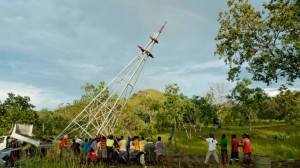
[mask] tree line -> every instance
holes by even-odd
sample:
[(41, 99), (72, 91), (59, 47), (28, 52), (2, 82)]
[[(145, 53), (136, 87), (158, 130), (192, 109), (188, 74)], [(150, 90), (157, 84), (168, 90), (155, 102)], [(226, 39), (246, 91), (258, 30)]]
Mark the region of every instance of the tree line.
[[(141, 135), (151, 135), (160, 132), (170, 131), (173, 127), (186, 132), (187, 137), (191, 139), (191, 133), (196, 130), (205, 127), (212, 127), (217, 128), (230, 125), (239, 126), (248, 126), (251, 130), (251, 124), (259, 120), (276, 120), (280, 121), (284, 120), (286, 124), (295, 124), (300, 118), (300, 92), (290, 90), (284, 86), (279, 87), (279, 93), (275, 97), (271, 97), (266, 94), (264, 90), (258, 87), (250, 88), (252, 80), (244, 79), (238, 82), (235, 87), (228, 91), (226, 84), (220, 83), (212, 84), (208, 92), (202, 96), (196, 95), (190, 97), (186, 96), (180, 92), (180, 87), (176, 84), (167, 84), (163, 93), (153, 89), (150, 89), (133, 94), (125, 107), (119, 119), (119, 123), (115, 130), (124, 132), (124, 128)], [(82, 87), (85, 91), (81, 98), (76, 100), (71, 104), (61, 104), (56, 110), (52, 111), (45, 109), (38, 111), (34, 110), (34, 105), (30, 103), (30, 98), (27, 96), (22, 96), (9, 93), (7, 99), (0, 103), (0, 130), (1, 134), (7, 134), (14, 123), (21, 123), (34, 124), (35, 128), (35, 134), (39, 136), (55, 136), (59, 134), (71, 121), (104, 87), (105, 83), (101, 81), (97, 87), (89, 83)], [(107, 90), (104, 94), (109, 94), (109, 90)]]

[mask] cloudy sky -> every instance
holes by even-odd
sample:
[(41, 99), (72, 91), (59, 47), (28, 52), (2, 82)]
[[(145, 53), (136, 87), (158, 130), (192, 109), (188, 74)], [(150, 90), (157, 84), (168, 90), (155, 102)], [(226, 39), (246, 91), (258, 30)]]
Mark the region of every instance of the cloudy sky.
[[(134, 92), (150, 88), (164, 91), (165, 85), (172, 83), (177, 83), (184, 94), (188, 96), (204, 94), (211, 83), (226, 83), (227, 74), (227, 67), (214, 54), (216, 43), (214, 39), (217, 34), (219, 27), (217, 20), (219, 11), (226, 9), (226, 0), (220, 0), (143, 0), (111, 0), (107, 1), (91, 0), (50, 0), (46, 1), (32, 0), (0, 0), (0, 100), (4, 100), (9, 92), (30, 97), (37, 110), (44, 108), (55, 109), (62, 103), (70, 103), (81, 96), (83, 92), (80, 88), (86, 83), (92, 83), (96, 85), (101, 81), (109, 82), (138, 52), (137, 45), (145, 45), (149, 40), (149, 36), (158, 30), (164, 21), (168, 22), (153, 51), (154, 59), (149, 59), (136, 85)], [(258, 83), (253, 84), (263, 87), (269, 92), (273, 92), (278, 85), (268, 86)], [(258, 8), (262, 1), (255, 1), (254, 5)], [(300, 87), (297, 83), (294, 87)], [(230, 87), (235, 84), (229, 83)]]

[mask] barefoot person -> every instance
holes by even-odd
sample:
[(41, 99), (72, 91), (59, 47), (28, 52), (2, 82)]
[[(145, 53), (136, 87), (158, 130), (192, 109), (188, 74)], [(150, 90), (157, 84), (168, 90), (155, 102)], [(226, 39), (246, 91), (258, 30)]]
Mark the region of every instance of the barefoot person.
[(207, 142), (208, 142), (209, 146), (208, 151), (206, 155), (206, 158), (204, 163), (207, 164), (211, 154), (213, 154), (216, 162), (219, 164), (219, 160), (218, 157), (216, 153), (216, 146), (218, 142), (214, 137), (214, 134), (210, 134), (210, 138), (204, 138), (200, 136), (200, 138)]

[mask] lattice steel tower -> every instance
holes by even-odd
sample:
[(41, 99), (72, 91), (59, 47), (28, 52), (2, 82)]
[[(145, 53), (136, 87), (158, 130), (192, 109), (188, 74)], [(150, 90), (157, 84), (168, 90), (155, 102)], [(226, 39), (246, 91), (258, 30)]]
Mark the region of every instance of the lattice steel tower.
[(121, 113), (127, 101), (146, 62), (149, 57), (155, 58), (154, 57), (151, 52), (154, 46), (158, 42), (157, 40), (167, 22), (165, 22), (158, 31), (158, 32), (149, 38), (151, 39), (145, 47), (137, 46), (141, 50), (134, 59), (109, 83), (95, 96), (92, 100), (69, 124), (55, 139), (54, 141), (60, 138), (65, 134), (75, 132), (82, 137), (93, 137), (97, 134), (108, 134), (113, 132), (119, 116)]

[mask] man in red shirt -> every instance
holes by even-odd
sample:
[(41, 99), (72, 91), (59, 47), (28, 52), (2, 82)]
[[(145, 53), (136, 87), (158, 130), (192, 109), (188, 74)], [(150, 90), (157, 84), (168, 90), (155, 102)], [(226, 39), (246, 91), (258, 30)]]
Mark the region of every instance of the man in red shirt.
[(250, 166), (251, 162), (251, 146), (250, 142), (249, 135), (248, 135), (244, 133), (242, 136), (243, 138), (242, 144), (244, 155), (244, 163), (246, 166)]
[(62, 140), (61, 139), (60, 147), (61, 151), (60, 156), (60, 158), (64, 158), (67, 157), (68, 154), (67, 149), (68, 137), (67, 133), (66, 136), (65, 134)]
[(232, 149), (230, 161), (230, 163), (231, 165), (234, 160), (237, 162), (239, 162), (239, 153), (238, 146), (239, 146), (237, 138), (236, 140), (236, 135), (234, 133), (232, 136)]

